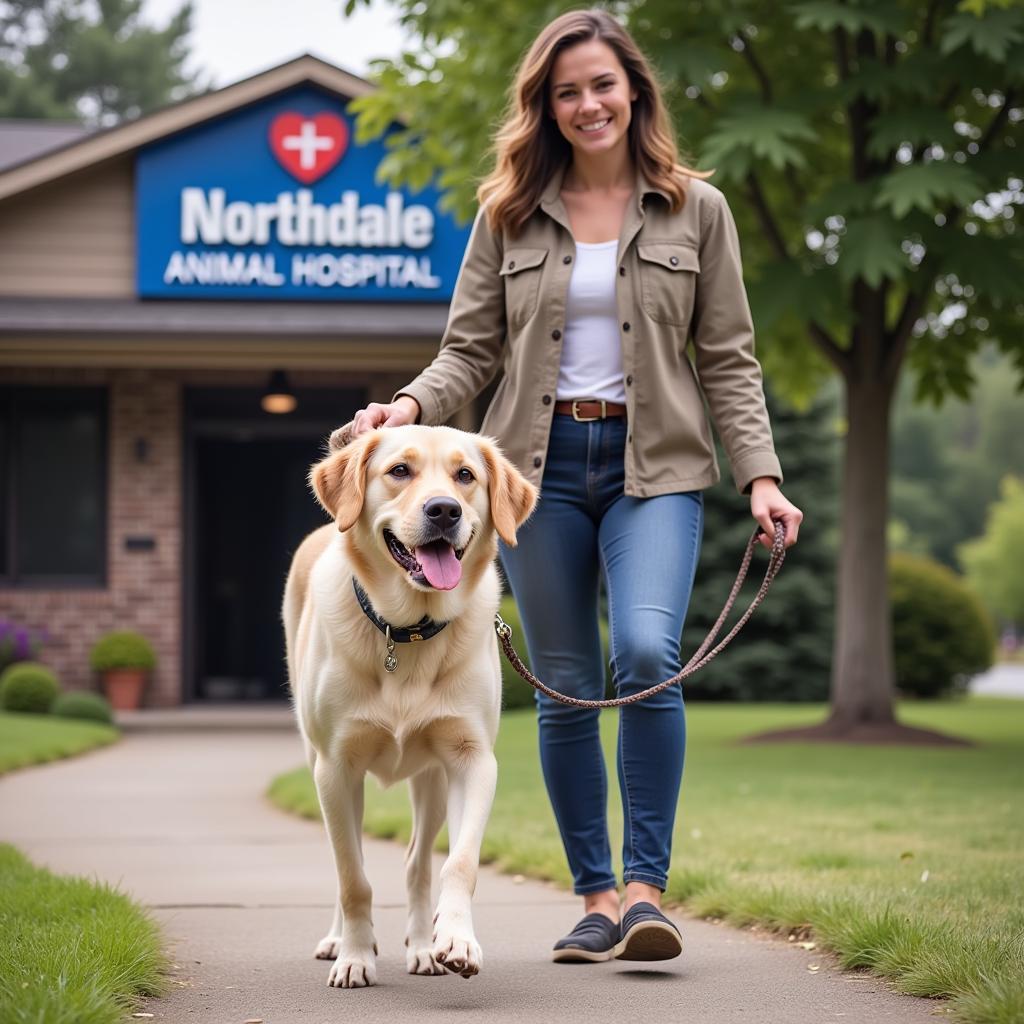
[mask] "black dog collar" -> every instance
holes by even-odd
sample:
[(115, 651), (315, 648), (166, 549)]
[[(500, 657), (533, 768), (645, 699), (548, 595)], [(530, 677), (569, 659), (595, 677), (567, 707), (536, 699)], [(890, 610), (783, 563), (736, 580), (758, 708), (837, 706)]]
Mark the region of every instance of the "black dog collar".
[(430, 639), (446, 627), (447, 622), (436, 622), (428, 617), (409, 627), (400, 627), (392, 626), (380, 617), (374, 609), (366, 593), (353, 575), (353, 587), (361, 608), (366, 615), (383, 634), (398, 643), (414, 642)]

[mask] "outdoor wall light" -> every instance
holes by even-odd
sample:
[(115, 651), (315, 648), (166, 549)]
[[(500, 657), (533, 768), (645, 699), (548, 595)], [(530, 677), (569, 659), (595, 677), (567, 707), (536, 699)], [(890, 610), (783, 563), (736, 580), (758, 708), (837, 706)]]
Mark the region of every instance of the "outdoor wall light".
[(267, 390), (261, 398), (261, 407), (266, 413), (281, 414), (291, 413), (297, 407), (297, 401), (291, 391), (285, 370), (275, 370), (271, 374)]

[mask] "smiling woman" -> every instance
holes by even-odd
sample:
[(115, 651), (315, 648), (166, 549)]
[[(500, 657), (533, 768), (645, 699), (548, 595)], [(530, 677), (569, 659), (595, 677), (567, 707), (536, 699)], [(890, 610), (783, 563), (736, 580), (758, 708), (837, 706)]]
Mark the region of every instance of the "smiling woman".
[[(480, 392), (500, 367), (505, 371), (480, 430), (499, 439), (510, 459), (542, 493), (538, 509), (512, 545), (503, 535), (498, 554), (520, 611), (534, 672), (554, 688), (582, 700), (604, 696), (605, 662), (597, 626), (599, 585), (604, 578), (617, 697), (631, 696), (679, 672), (679, 641), (703, 536), (703, 490), (719, 477), (704, 398), (722, 435), (739, 492), (750, 494), (751, 513), (771, 542), (775, 518), (785, 521), (787, 546), (795, 542), (802, 513), (780, 493), (781, 469), (774, 451), (741, 271), (735, 226), (723, 195), (681, 161), (654, 71), (631, 37), (609, 11), (569, 11), (540, 30), (516, 72), (509, 115), (496, 134), (496, 167), (477, 192), (481, 204), (462, 266), (441, 348), (433, 362), (386, 405), (371, 404), (355, 416), (354, 432), (415, 422), (440, 423)], [(667, 960), (681, 953), (679, 934), (658, 909), (667, 876), (686, 737), (682, 691), (674, 687), (622, 709), (617, 767), (627, 826), (623, 849), (625, 898), (621, 908), (607, 830), (606, 771), (600, 748), (598, 714), (537, 696), (541, 759), (548, 790), (585, 917), (552, 951), (555, 961)]]

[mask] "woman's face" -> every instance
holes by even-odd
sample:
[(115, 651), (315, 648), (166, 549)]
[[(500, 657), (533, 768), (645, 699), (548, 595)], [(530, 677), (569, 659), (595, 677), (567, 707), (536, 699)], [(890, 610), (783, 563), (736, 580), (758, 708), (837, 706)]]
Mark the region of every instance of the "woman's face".
[(562, 51), (555, 60), (550, 77), (549, 105), (560, 131), (578, 154), (591, 158), (626, 144), (628, 129), (631, 119), (631, 101), (636, 99), (637, 93), (631, 86), (625, 70), (611, 47), (601, 40), (595, 38), (575, 45)]

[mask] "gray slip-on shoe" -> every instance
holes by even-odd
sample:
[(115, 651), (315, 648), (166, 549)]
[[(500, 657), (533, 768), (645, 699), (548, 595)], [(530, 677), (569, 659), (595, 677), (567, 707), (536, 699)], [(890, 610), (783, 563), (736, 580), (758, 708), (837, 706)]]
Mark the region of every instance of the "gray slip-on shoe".
[(600, 912), (592, 912), (581, 919), (569, 934), (557, 941), (553, 949), (552, 959), (556, 962), (602, 962), (613, 958), (619, 937), (619, 925)]
[(682, 952), (682, 940), (678, 929), (657, 907), (647, 902), (639, 902), (626, 911), (621, 922), (621, 937), (615, 948), (615, 959), (637, 961), (655, 961), (672, 959)]

